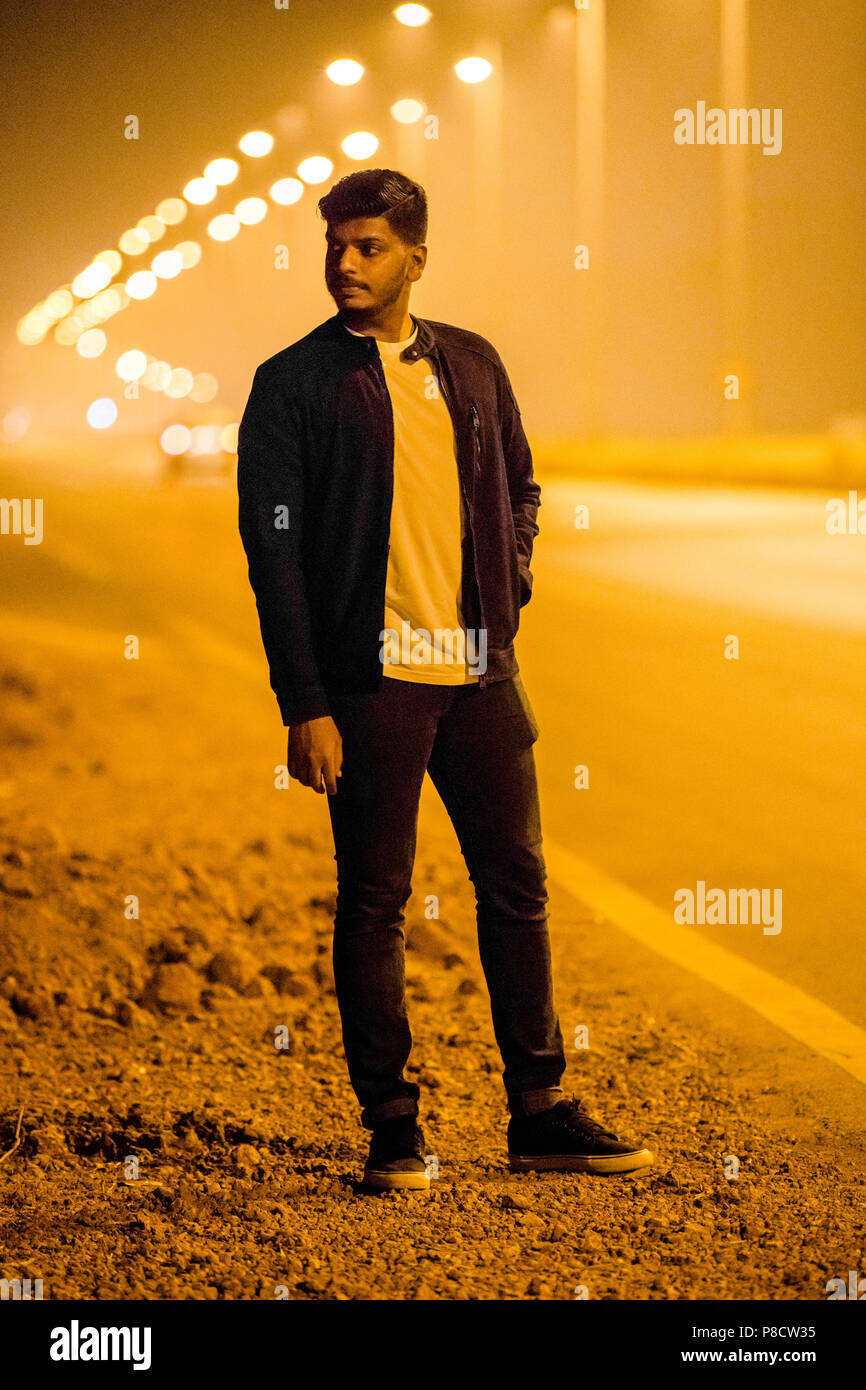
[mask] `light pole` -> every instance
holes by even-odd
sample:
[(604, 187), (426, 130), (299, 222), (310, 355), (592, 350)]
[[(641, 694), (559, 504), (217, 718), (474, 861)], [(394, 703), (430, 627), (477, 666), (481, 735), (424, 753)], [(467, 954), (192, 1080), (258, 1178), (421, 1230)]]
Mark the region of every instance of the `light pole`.
[[(749, 145), (745, 143), (727, 143), (721, 146), (721, 271), (722, 375), (736, 374), (739, 378), (740, 396), (736, 401), (722, 399), (722, 421), (733, 433), (747, 433), (752, 427), (754, 386), (748, 354), (750, 322), (750, 298), (748, 252), (748, 169)], [(721, 0), (720, 71), (721, 105), (726, 111), (748, 107), (748, 0)]]

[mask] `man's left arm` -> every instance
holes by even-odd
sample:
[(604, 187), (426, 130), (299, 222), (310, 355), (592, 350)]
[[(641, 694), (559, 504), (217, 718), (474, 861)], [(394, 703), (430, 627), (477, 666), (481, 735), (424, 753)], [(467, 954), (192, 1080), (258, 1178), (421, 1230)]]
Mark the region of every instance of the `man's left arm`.
[(525, 606), (531, 596), (533, 578), (530, 568), (534, 539), (539, 531), (536, 518), (540, 502), (540, 485), (534, 480), (531, 450), (523, 428), (521, 416), (507, 373), (500, 360), (498, 378), (499, 412), (501, 434), (521, 578), (521, 607)]

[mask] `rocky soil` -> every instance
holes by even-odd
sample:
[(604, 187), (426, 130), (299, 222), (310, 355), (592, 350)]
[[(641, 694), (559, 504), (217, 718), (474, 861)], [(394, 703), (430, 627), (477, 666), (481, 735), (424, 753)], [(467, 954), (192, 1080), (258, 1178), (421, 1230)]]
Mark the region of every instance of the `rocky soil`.
[[(570, 899), (552, 914), (557, 999), (565, 1035), (591, 1019), (591, 1048), (571, 1053), (566, 1085), (614, 1129), (643, 1138), (658, 1155), (651, 1175), (602, 1179), (579, 1175), (510, 1175), (505, 1164), (505, 1094), (474, 937), (473, 899), (455, 841), (422, 832), (408, 922), (407, 978), (415, 1047), (409, 1074), (422, 1085), (422, 1124), (439, 1172), (428, 1194), (365, 1195), (358, 1186), (368, 1139), (346, 1076), (330, 962), (334, 867), (325, 804), (305, 788), (274, 789), (274, 767), (285, 757), (279, 726), (261, 690), (240, 709), (217, 678), (198, 683), (193, 701), (187, 669), (164, 650), (144, 681), (99, 643), (42, 649), (20, 638), (0, 643), (0, 1037), (0, 1276), (42, 1278), (45, 1298), (128, 1299), (824, 1299), (827, 1279), (865, 1268), (862, 1150), (789, 1096), (786, 1115), (767, 1118), (772, 1087), (740, 1064), (722, 1027), (700, 1027), (613, 962), (611, 929)], [(427, 893), (440, 897), (439, 921), (422, 915)]]

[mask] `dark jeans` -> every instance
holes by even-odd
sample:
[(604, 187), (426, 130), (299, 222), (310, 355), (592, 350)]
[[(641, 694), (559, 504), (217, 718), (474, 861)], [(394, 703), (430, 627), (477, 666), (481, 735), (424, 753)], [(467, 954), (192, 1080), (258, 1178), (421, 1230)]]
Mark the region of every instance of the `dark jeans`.
[(555, 1103), (562, 1095), (558, 1085), (566, 1066), (559, 1023), (554, 1009), (546, 905), (548, 901), (533, 747), (539, 732), (519, 675), (480, 688), (477, 683), (454, 687), (386, 678), (382, 691), (331, 698), (332, 712), (343, 741), (343, 767), (336, 794), (328, 797), (336, 853), (338, 885), (333, 947), (335, 981), (349, 1076), (367, 1126), (396, 1114), (417, 1115), (418, 1086), (402, 1078), (412, 1042), (405, 1001), (403, 907), (411, 894), (421, 784), (427, 770), (452, 820), (475, 891), (479, 949), (490, 997), (494, 1031), (504, 1064), (503, 1077), (511, 1113), (530, 1113)]

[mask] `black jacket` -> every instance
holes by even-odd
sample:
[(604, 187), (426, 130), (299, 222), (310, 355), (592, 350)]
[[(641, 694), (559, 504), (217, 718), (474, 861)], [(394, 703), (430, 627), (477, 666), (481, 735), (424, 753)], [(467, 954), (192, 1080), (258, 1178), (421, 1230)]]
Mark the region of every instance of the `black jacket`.
[[(375, 338), (350, 334), (337, 314), (258, 366), (239, 428), (237, 476), (240, 532), (248, 562), (273, 689), (286, 727), (330, 712), (329, 695), (379, 690), (385, 681), (380, 656), (393, 489), (394, 437), (392, 407)], [(487, 668), (479, 684), (501, 680), (519, 672), (512, 643), (533, 583), (530, 566), (540, 495), (517, 403), (500, 356), (486, 338), (453, 325), (413, 317), (419, 332), (403, 358), (427, 358), (453, 422), (464, 528), (462, 576), (463, 623), (466, 628), (487, 631)]]

